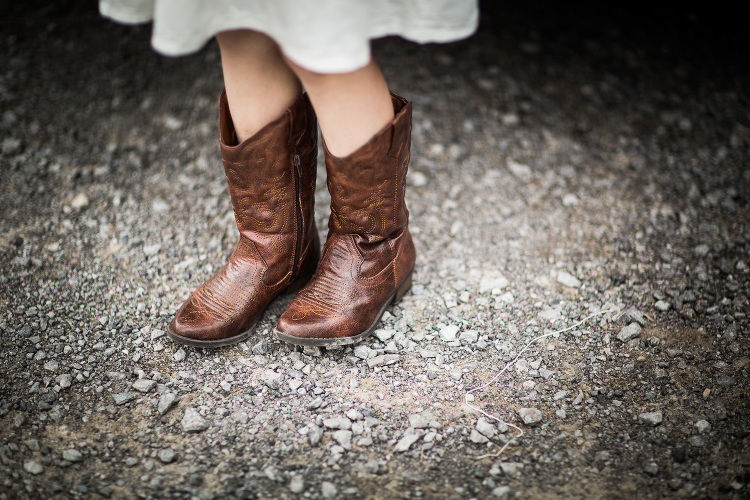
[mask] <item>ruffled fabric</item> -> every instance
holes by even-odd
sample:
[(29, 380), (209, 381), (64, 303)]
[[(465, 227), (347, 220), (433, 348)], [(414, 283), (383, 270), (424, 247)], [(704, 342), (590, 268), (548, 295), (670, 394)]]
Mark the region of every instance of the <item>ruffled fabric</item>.
[(218, 32), (237, 29), (250, 29), (266, 33), (278, 43), (285, 55), (297, 64), (309, 70), (322, 73), (340, 73), (352, 71), (366, 65), (370, 59), (370, 40), (389, 35), (396, 35), (419, 43), (455, 41), (468, 37), (476, 30), (478, 22), (478, 9), (477, 0), (260, 0), (100, 0), (99, 7), (102, 15), (124, 24), (137, 24), (153, 21), (152, 46), (157, 52), (171, 56), (185, 55), (199, 50)]

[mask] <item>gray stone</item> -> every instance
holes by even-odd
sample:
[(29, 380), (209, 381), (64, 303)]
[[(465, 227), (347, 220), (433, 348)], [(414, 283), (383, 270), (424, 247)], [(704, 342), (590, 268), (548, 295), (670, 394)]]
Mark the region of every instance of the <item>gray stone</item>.
[(146, 379), (139, 379), (134, 382), (132, 388), (142, 393), (147, 393), (151, 391), (157, 385), (157, 381)]
[(401, 357), (397, 354), (385, 354), (383, 355), (378, 355), (367, 360), (367, 363), (370, 368), (389, 365), (397, 363)]
[(421, 414), (413, 414), (408, 417), (409, 419), (410, 427), (417, 429), (423, 429), (429, 427), (429, 420)]
[(543, 418), (543, 414), (539, 409), (533, 408), (522, 408), (516, 411), (523, 423), (528, 426), (533, 426), (537, 425), (541, 422)]
[(311, 446), (316, 446), (320, 441), (322, 437), (324, 432), (322, 428), (321, 428), (316, 425), (309, 425), (309, 429), (307, 434), (308, 440)]
[(479, 417), (477, 421), (475, 426), (476, 430), (488, 438), (492, 438), (496, 435), (497, 431), (494, 425), (488, 421), (483, 417)]
[(642, 333), (642, 327), (637, 323), (634, 322), (621, 329), (617, 335), (617, 339), (624, 342), (637, 337)]
[(324, 480), (321, 484), (321, 494), (323, 498), (335, 498), (338, 492), (336, 486), (332, 483)]
[(72, 375), (70, 374), (64, 374), (59, 377), (59, 378), (58, 382), (59, 386), (63, 389), (69, 388), (71, 386), (72, 382)]
[(658, 474), (659, 470), (658, 464), (657, 464), (653, 462), (650, 462), (645, 464), (643, 468), (644, 472), (652, 476), (656, 476)]
[(117, 405), (122, 405), (128, 402), (133, 400), (137, 397), (135, 394), (128, 392), (118, 393), (113, 395), (114, 400)]
[(481, 444), (485, 443), (489, 441), (487, 437), (482, 434), (475, 429), (472, 429), (469, 438), (470, 441), (477, 444)]
[(175, 394), (170, 392), (166, 392), (161, 394), (158, 402), (157, 409), (158, 413), (163, 416), (165, 414), (174, 406), (176, 405), (180, 398)]
[(364, 418), (364, 414), (353, 408), (349, 410), (346, 413), (347, 418), (352, 421), (362, 420)]
[(271, 389), (279, 389), (284, 377), (284, 373), (279, 373), (271, 369), (266, 369), (261, 376), (261, 380), (265, 385)]
[(703, 419), (699, 420), (694, 424), (699, 433), (703, 434), (710, 431), (711, 429), (711, 425), (707, 420)]
[(396, 330), (392, 329), (378, 329), (374, 331), (373, 335), (378, 338), (381, 342), (385, 342), (390, 339), (396, 334)]
[(77, 462), (81, 461), (83, 457), (80, 451), (73, 449), (67, 449), (62, 452), (62, 458), (70, 462)]
[(500, 466), (504, 474), (508, 476), (520, 476), (524, 467), (524, 464), (519, 462), (501, 462)]
[(654, 412), (646, 412), (639, 414), (638, 419), (643, 423), (647, 425), (656, 426), (662, 423), (663, 419), (663, 415), (661, 411), (656, 411)]
[(42, 465), (33, 460), (25, 460), (23, 466), (25, 471), (30, 474), (34, 475), (38, 475), (43, 473), (44, 469)]
[(556, 321), (562, 318), (562, 308), (554, 308), (552, 309), (547, 309), (542, 311), (537, 314), (537, 318), (541, 321), (552, 322)]
[(158, 457), (161, 462), (165, 464), (171, 463), (175, 460), (176, 454), (174, 450), (170, 448), (164, 448), (158, 452)]
[(462, 344), (467, 345), (475, 344), (479, 338), (479, 332), (475, 330), (468, 330), (463, 332), (459, 336), (459, 340)]
[(559, 271), (557, 275), (557, 282), (568, 288), (579, 288), (581, 285), (581, 281), (577, 278), (566, 271)]
[(508, 486), (498, 486), (492, 490), (492, 495), (497, 498), (500, 499), (504, 499), (509, 498), (509, 497), (511, 493), (511, 488)]
[(645, 315), (639, 310), (634, 307), (629, 307), (623, 314), (623, 319), (629, 323), (635, 322), (642, 326), (646, 325), (645, 324)]
[(354, 349), (354, 355), (358, 358), (363, 360), (367, 360), (371, 356), (372, 352), (369, 346), (362, 344), (358, 344)]
[(664, 312), (668, 311), (671, 307), (671, 303), (667, 301), (662, 300), (658, 300), (654, 305), (654, 307), (657, 311)]
[(351, 446), (352, 432), (348, 430), (338, 430), (333, 433), (333, 438), (340, 446), (346, 450), (350, 450)]
[(249, 420), (249, 416), (247, 412), (240, 410), (233, 412), (230, 414), (230, 418), (235, 422), (241, 424), (246, 424)]
[(291, 479), (288, 487), (293, 493), (297, 494), (301, 493), (304, 489), (305, 485), (304, 478), (301, 474), (295, 474)]
[(323, 420), (323, 425), (327, 428), (331, 429), (335, 429), (350, 430), (352, 426), (351, 422), (348, 418), (344, 417), (332, 417)]
[(185, 407), (185, 413), (181, 422), (182, 427), (185, 432), (200, 432), (206, 430), (209, 426), (208, 421), (203, 418), (198, 411), (198, 410), (192, 407)]

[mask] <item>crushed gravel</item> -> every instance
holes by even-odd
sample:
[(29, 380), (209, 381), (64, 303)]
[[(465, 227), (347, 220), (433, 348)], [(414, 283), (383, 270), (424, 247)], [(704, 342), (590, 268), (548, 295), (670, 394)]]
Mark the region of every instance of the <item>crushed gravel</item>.
[[(0, 337), (0, 498), (552, 498), (746, 498), (750, 493), (750, 327), (750, 110), (747, 62), (730, 30), (688, 11), (659, 12), (646, 19), (622, 7), (583, 11), (550, 3), (486, 6), (478, 35), (459, 44), (418, 46), (395, 38), (377, 41), (374, 50), (393, 89), (414, 100), (413, 145), (407, 195), (418, 258), (412, 291), (386, 313), (376, 333), (360, 345), (331, 349), (289, 346), (274, 339), (271, 331), (291, 297), (275, 300), (247, 342), (213, 351), (174, 345), (165, 334), (172, 315), (189, 293), (223, 264), (237, 239), (216, 142), (216, 99), (223, 85), (215, 43), (192, 56), (170, 60), (150, 52), (148, 27), (122, 27), (100, 19), (89, 2), (34, 3), (3, 8), (0, 77)], [(498, 422), (463, 405), (466, 392), (488, 381), (537, 336), (559, 331), (604, 310), (575, 329), (549, 336), (528, 348), (496, 383), (468, 397)], [(315, 220), (324, 235), (330, 201), (320, 161)], [(521, 439), (507, 423), (523, 428)]]

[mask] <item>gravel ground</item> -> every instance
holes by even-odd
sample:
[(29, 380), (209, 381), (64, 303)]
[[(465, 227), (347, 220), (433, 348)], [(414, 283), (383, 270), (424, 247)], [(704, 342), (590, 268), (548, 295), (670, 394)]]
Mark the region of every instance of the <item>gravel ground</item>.
[[(237, 240), (216, 141), (216, 99), (223, 85), (215, 43), (193, 56), (169, 60), (150, 52), (148, 27), (128, 28), (101, 21), (90, 2), (40, 3), (16, 11), (4, 6), (0, 52), (1, 153), (0, 206), (0, 498), (634, 498), (749, 498), (750, 436), (748, 315), (750, 311), (750, 110), (747, 60), (723, 26), (690, 13), (563, 10), (549, 2), (485, 9), (481, 31), (468, 42), (420, 47), (395, 38), (376, 42), (375, 51), (394, 90), (415, 102), (413, 146), (408, 195), (418, 258), (413, 291), (387, 312), (374, 338), (357, 346), (330, 350), (295, 348), (272, 339), (271, 330), (290, 297), (275, 301), (248, 342), (212, 352), (175, 345), (164, 335), (172, 315), (189, 293), (223, 263)], [(466, 392), (489, 381), (535, 337), (565, 329), (533, 343), (497, 381), (469, 395), (470, 401), (499, 422), (464, 405)], [(325, 231), (329, 201), (321, 161), (316, 202), (318, 229)]]

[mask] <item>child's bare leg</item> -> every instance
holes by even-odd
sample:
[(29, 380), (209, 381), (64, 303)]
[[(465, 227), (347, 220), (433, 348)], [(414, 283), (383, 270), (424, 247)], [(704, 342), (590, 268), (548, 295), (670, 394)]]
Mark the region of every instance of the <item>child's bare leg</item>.
[(324, 74), (312, 72), (301, 67), (287, 59), (288, 63), (299, 78), (308, 94), (316, 113), (321, 131), (329, 151), (337, 157), (345, 156), (355, 151), (392, 120), (394, 116), (393, 106), (387, 84), (378, 65), (372, 59), (367, 66), (349, 73), (337, 74)]
[(266, 35), (252, 30), (238, 30), (218, 33), (216, 37), (220, 48), (226, 93), (236, 132), (240, 142), (252, 136), (264, 126), (281, 115), (299, 96), (301, 92), (300, 82), (283, 58), (276, 43)]

